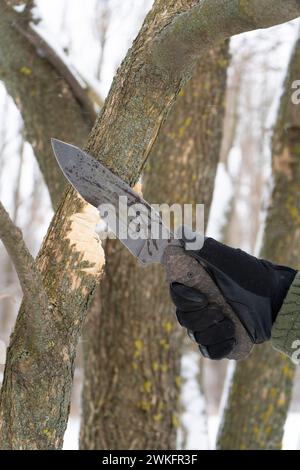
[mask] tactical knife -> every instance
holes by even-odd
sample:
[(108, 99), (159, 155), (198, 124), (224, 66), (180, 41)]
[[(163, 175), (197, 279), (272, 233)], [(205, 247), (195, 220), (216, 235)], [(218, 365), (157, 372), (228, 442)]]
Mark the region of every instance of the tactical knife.
[(203, 265), (193, 257), (185, 249), (183, 240), (176, 240), (169, 228), (165, 226), (158, 213), (153, 212), (151, 205), (132, 189), (129, 185), (94, 158), (84, 151), (74, 146), (55, 139), (51, 139), (53, 150), (59, 165), (66, 178), (83, 198), (98, 209), (103, 218), (102, 207), (108, 204), (114, 207), (119, 229), (115, 234), (119, 238), (120, 227), (127, 222), (122, 219), (119, 208), (120, 197), (127, 198), (128, 207), (137, 204), (141, 206), (146, 225), (150, 228), (154, 221), (159, 227), (159, 235), (155, 240), (151, 236), (151, 229), (147, 238), (137, 238), (134, 230), (127, 230), (127, 236), (119, 239), (133, 255), (144, 265), (148, 265), (152, 263), (160, 263), (165, 267), (168, 283), (177, 282), (193, 288), (197, 288), (207, 295), (209, 301), (221, 306), (225, 315), (232, 320), (235, 326), (235, 336), (238, 340), (236, 345), (228, 356), (229, 359), (242, 359), (248, 355), (253, 345), (247, 332), (237, 316), (228, 303)]

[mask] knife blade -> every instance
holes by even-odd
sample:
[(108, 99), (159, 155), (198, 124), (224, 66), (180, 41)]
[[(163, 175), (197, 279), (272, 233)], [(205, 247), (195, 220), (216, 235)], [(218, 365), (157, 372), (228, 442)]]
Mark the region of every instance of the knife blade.
[[(116, 224), (111, 223), (109, 227), (132, 254), (144, 265), (155, 263), (160, 263), (165, 250), (172, 240), (176, 244), (173, 234), (163, 222), (160, 216), (147, 201), (146, 201), (125, 182), (103, 165), (81, 149), (56, 139), (51, 139), (53, 150), (59, 165), (67, 179), (83, 198), (98, 209), (102, 218), (104, 217), (109, 205), (113, 206)], [(129, 208), (138, 207), (141, 213), (139, 217), (141, 227), (129, 220), (125, 205)], [(144, 239), (138, 233), (137, 229), (144, 232)], [(153, 232), (156, 232), (156, 237), (153, 238)], [(123, 202), (122, 206), (119, 201)]]
[[(237, 316), (223, 296), (221, 292), (203, 265), (193, 257), (185, 250), (183, 241), (175, 239), (174, 235), (163, 223), (158, 213), (152, 210), (151, 205), (135, 192), (129, 185), (94, 158), (79, 148), (56, 139), (51, 139), (53, 150), (59, 165), (67, 179), (85, 200), (99, 209), (101, 215), (103, 218), (102, 207), (113, 206), (118, 223), (115, 228), (115, 234), (131, 253), (144, 265), (155, 263), (161, 263), (165, 268), (169, 284), (176, 282), (198, 289), (207, 296), (209, 302), (220, 305), (226, 317), (231, 319), (235, 326), (237, 342), (233, 350), (229, 353), (228, 358), (238, 360), (247, 357), (253, 345), (247, 332)], [(125, 198), (129, 207), (137, 205), (142, 209), (144, 224), (148, 230), (145, 238), (138, 238), (136, 228), (129, 226), (127, 215), (123, 217), (119, 204), (120, 198)], [(153, 239), (151, 230), (152, 224), (160, 228)], [(120, 232), (125, 232), (126, 236), (120, 236)]]

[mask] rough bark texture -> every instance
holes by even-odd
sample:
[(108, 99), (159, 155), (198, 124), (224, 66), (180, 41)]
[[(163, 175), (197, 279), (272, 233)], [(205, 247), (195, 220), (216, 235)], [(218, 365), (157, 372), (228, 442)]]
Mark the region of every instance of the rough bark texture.
[[(52, 268), (45, 266), (46, 274), (44, 281), (50, 301), (45, 315), (41, 308), (39, 316), (32, 322), (32, 302), (37, 303), (38, 295), (31, 295), (31, 301), (23, 304), (11, 343), (1, 395), (0, 443), (2, 448), (44, 448), (61, 446), (69, 405), (74, 351), (66, 345), (73, 340), (75, 350), (78, 332), (70, 331), (75, 336), (69, 340), (63, 333), (64, 327), (68, 332), (68, 325), (78, 324), (80, 320), (75, 316), (81, 307), (85, 312), (88, 296), (85, 300), (85, 289), (80, 300), (79, 291), (73, 293), (69, 304), (64, 299), (64, 291), (67, 295), (68, 283), (72, 283), (72, 272), (77, 263), (78, 273), (88, 273), (89, 263), (86, 258), (92, 259), (91, 265), (97, 270), (103, 261), (99, 244), (92, 229), (84, 234), (80, 223), (76, 222), (74, 215), (67, 222), (63, 214), (59, 211), (57, 220), (59, 221), (57, 236), (69, 234), (59, 248), (55, 237), (52, 245), (48, 243), (49, 255), (48, 259)], [(65, 181), (61, 171), (57, 168), (50, 144), (50, 136), (57, 136), (66, 141), (76, 141), (78, 145), (83, 145), (92, 124), (89, 114), (83, 110), (65, 81), (46, 59), (39, 56), (36, 51), (11, 25), (15, 21), (20, 21), (19, 14), (6, 8), (3, 1), (0, 7), (0, 75), (22, 114), (26, 131), (26, 138), (32, 144), (55, 208), (63, 193)], [(68, 250), (73, 238), (80, 241), (80, 236), (74, 234), (75, 229), (94, 242), (90, 247), (96, 251), (80, 257), (73, 248), (74, 257), (69, 259)], [(82, 210), (80, 217), (87, 224), (97, 220), (98, 216), (81, 201), (69, 195), (71, 207)], [(60, 283), (55, 284), (55, 269), (61, 269), (62, 278)], [(89, 253), (83, 239), (83, 244), (77, 243), (77, 247), (84, 253)], [(32, 335), (41, 323), (46, 326), (46, 330), (40, 329), (37, 335)], [(61, 317), (55, 328), (55, 314), (60, 310)], [(52, 432), (52, 428), (57, 428), (59, 444)], [(59, 425), (61, 413), (65, 413), (63, 425)], [(61, 303), (55, 299), (62, 292)], [(41, 257), (38, 264), (39, 268), (45, 258)], [(66, 272), (69, 268), (71, 274), (67, 279)], [(77, 304), (77, 310), (71, 308), (72, 304)], [(74, 287), (79, 276), (74, 276)], [(72, 359), (66, 354), (72, 350)], [(70, 261), (68, 268), (64, 260)], [(65, 308), (59, 310), (62, 302)], [(94, 257), (98, 253), (99, 259)]]
[(47, 299), (40, 274), (36, 268), (35, 263), (26, 246), (21, 232), (12, 221), (0, 201), (0, 238), (4, 245), (16, 270), (24, 296), (24, 301), (30, 309), (29, 314), (31, 315), (32, 323), (32, 331), (35, 334), (42, 327), (40, 319), (47, 307)]
[[(281, 449), (284, 426), (290, 402), (294, 375), (294, 367), (291, 361), (271, 348), (270, 343), (256, 348), (248, 360), (238, 364), (235, 372), (222, 427), (219, 434), (218, 445), (219, 449)], [(292, 103), (291, 96), (293, 91), (291, 85), (293, 81), (299, 78), (300, 64), (300, 41), (298, 41), (291, 62), (285, 86), (285, 92), (282, 98), (278, 119), (274, 132), (273, 143), (273, 167), (274, 187), (266, 224), (262, 256), (275, 262), (299, 269), (300, 257), (299, 248), (300, 238), (300, 107)]]
[[(97, 219), (96, 213), (78, 197), (72, 189), (68, 188), (50, 226), (38, 257), (38, 266), (43, 276), (50, 306), (43, 320), (49, 327), (49, 333), (41, 335), (38, 340), (39, 344), (28, 345), (27, 336), (29, 319), (23, 304), (19, 314), (8, 352), (0, 401), (0, 447), (14, 449), (61, 448), (68, 416), (70, 391), (74, 366), (75, 349), (88, 306), (103, 267), (104, 259), (100, 243), (95, 237), (94, 229)], [(265, 27), (294, 18), (300, 14), (300, 2), (293, 0), (282, 2), (265, 0), (257, 3), (256, 20), (249, 2), (225, 1), (220, 6), (226, 20), (220, 23), (214, 12), (203, 10), (201, 23), (198, 10), (194, 10), (196, 23), (188, 16), (186, 26), (196, 25), (190, 38), (192, 49), (198, 48), (197, 54), (191, 55), (172, 71), (172, 67), (168, 67), (168, 56), (160, 57), (159, 44), (168, 45), (168, 26), (172, 26), (169, 37), (174, 38), (174, 26), (179, 22), (178, 34), (182, 35), (186, 48), (188, 41), (184, 34), (184, 12), (201, 3), (195, 0), (171, 0), (166, 8), (165, 0), (157, 0), (145, 21), (140, 33), (128, 53), (114, 80), (109, 95), (90, 135), (86, 147), (91, 154), (128, 182), (136, 182), (159, 131), (160, 127), (183, 84), (191, 74), (195, 61), (207, 47), (203, 34), (197, 34), (197, 28), (205, 34), (213, 34), (217, 26), (216, 40), (220, 41), (232, 34), (251, 28)], [(10, 35), (13, 25), (11, 21), (13, 13), (4, 1), (0, 2), (0, 28)], [(60, 121), (73, 122), (64, 110)], [(48, 345), (46, 354), (39, 354), (40, 344)], [(27, 63), (21, 74), (28, 74)], [(265, 8), (269, 7), (267, 20)], [(11, 40), (18, 41), (17, 34)], [(15, 67), (10, 73), (17, 73)], [(57, 83), (54, 76), (53, 86)], [(177, 54), (183, 54), (180, 48)]]
[[(138, 266), (136, 261), (118, 242), (110, 241), (106, 248), (106, 274), (98, 291), (92, 310), (88, 316), (84, 338), (85, 377), (83, 395), (83, 418), (81, 430), (81, 449), (175, 449), (176, 435), (180, 378), (179, 366), (182, 349), (182, 335), (174, 316), (174, 309), (170, 301), (163, 268), (159, 266), (144, 268)], [(144, 177), (144, 197), (154, 203), (205, 203), (207, 214), (210, 206), (222, 134), (224, 94), (229, 47), (225, 44), (216, 50), (211, 50), (197, 68), (195, 76), (182, 91), (164, 126), (154, 147)]]
[(70, 141), (78, 145), (83, 145), (93, 124), (93, 120), (87, 111), (78, 102), (63, 76), (23, 37), (13, 25), (17, 24), (22, 25), (24, 32), (27, 27), (26, 18), (5, 6), (5, 1), (1, 0), (0, 5), (0, 78), (4, 83), (8, 92), (13, 98), (21, 112), (25, 127), (25, 137), (32, 146), (49, 191), (54, 207), (58, 206), (65, 184), (65, 179), (54, 158), (50, 143), (50, 138), (55, 137), (65, 141)]

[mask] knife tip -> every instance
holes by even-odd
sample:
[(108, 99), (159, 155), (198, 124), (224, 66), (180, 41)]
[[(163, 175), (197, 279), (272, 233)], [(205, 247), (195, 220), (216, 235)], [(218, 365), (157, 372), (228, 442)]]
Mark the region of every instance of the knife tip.
[(51, 136), (51, 143), (53, 147), (60, 144), (61, 144), (65, 143), (59, 140), (60, 139), (53, 138)]

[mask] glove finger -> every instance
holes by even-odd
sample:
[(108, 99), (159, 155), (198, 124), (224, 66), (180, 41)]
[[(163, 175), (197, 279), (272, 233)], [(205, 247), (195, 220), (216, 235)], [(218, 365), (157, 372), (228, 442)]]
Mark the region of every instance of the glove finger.
[(199, 331), (206, 330), (217, 323), (222, 322), (225, 318), (223, 314), (221, 309), (214, 307), (209, 307), (204, 310), (197, 310), (188, 312), (177, 309), (176, 314), (178, 320), (181, 325), (186, 328), (193, 331)]
[(170, 286), (170, 293), (172, 300), (176, 307), (182, 311), (189, 311), (187, 312), (193, 311), (200, 310), (206, 306), (208, 302), (206, 295), (202, 293), (198, 290), (184, 285), (179, 283), (172, 283)]
[[(233, 338), (234, 339), (229, 339), (225, 341), (220, 342), (220, 343), (205, 347), (209, 358), (214, 360), (218, 360), (226, 358), (230, 354), (234, 347), (236, 343), (235, 339)], [(201, 351), (201, 347), (199, 346), (200, 351)]]
[(229, 319), (225, 318), (223, 321), (219, 322), (202, 331), (194, 331), (194, 336), (197, 343), (202, 345), (207, 346), (213, 345), (220, 342), (234, 338), (235, 331), (235, 327), (233, 322)]

